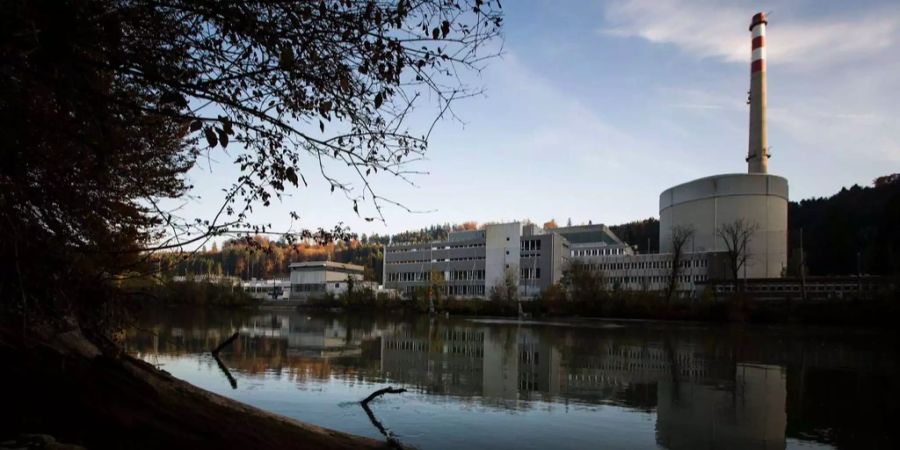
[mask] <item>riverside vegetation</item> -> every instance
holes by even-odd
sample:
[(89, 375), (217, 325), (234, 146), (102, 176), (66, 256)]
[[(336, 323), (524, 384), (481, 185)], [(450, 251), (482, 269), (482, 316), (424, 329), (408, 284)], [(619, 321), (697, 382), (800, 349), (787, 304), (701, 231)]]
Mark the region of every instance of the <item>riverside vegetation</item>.
[(502, 295), (500, 289), (493, 289), (489, 298), (460, 298), (440, 295), (437, 286), (417, 290), (405, 300), (394, 299), (383, 293), (376, 293), (369, 289), (352, 289), (342, 294), (312, 297), (302, 308), (340, 310), (348, 312), (375, 311), (420, 314), (479, 316), (493, 316), (543, 318), (565, 317), (685, 321), (700, 321), (718, 323), (803, 324), (893, 327), (900, 312), (900, 293), (886, 293), (874, 298), (848, 298), (837, 300), (803, 302), (798, 300), (755, 301), (741, 293), (735, 293), (719, 298), (708, 295), (698, 298), (677, 297), (667, 300), (663, 293), (606, 289), (599, 273), (584, 275), (576, 280), (564, 279), (564, 284), (554, 285), (546, 289), (535, 299), (528, 300)]

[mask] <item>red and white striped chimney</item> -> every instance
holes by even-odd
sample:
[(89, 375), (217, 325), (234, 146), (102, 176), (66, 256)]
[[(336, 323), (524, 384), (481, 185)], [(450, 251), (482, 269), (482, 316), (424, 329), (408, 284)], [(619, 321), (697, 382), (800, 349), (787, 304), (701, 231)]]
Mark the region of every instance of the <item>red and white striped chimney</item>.
[(768, 157), (766, 114), (767, 103), (766, 96), (766, 35), (767, 19), (765, 13), (761, 12), (753, 16), (750, 29), (752, 35), (751, 82), (749, 98), (750, 108), (749, 144), (747, 160), (749, 173), (767, 173)]

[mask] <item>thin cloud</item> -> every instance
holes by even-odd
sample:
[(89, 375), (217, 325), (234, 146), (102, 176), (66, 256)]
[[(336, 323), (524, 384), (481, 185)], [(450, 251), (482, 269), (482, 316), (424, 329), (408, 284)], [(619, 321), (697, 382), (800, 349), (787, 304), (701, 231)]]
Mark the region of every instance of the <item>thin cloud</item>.
[[(752, 14), (762, 8), (749, 2), (744, 6), (724, 5), (709, 1), (655, 0), (623, 0), (613, 2), (607, 7), (605, 17), (607, 25), (599, 31), (604, 34), (621, 37), (637, 37), (654, 43), (674, 45), (685, 53), (700, 58), (713, 58), (732, 63), (747, 63), (750, 56), (748, 25)], [(892, 8), (802, 20), (786, 19), (782, 22), (777, 10), (772, 16), (772, 26), (769, 33), (777, 43), (767, 48), (768, 58), (781, 64), (809, 68), (859, 59), (891, 49), (900, 41), (900, 9)]]

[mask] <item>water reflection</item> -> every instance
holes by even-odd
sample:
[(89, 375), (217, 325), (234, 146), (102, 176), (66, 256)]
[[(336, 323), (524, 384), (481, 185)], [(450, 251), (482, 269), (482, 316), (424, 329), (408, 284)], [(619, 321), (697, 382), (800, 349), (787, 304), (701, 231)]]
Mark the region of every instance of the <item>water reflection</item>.
[[(744, 329), (633, 323), (529, 323), (451, 319), (321, 316), (291, 313), (240, 315), (233, 313), (199, 312), (173, 314), (169, 311), (147, 317), (129, 339), (128, 350), (152, 362), (157, 355), (179, 356), (207, 352), (237, 329), (242, 335), (221, 357), (231, 370), (250, 380), (273, 374), (299, 383), (337, 379), (401, 385), (443, 403), (475, 402), (482, 407), (522, 412), (548, 405), (612, 405), (655, 416), (655, 443), (667, 449), (782, 449), (802, 442), (827, 444), (840, 448), (891, 448), (896, 442), (897, 394), (896, 335), (752, 328)], [(545, 418), (549, 430), (565, 416), (549, 416)], [(559, 435), (560, 447), (566, 447), (567, 435)]]

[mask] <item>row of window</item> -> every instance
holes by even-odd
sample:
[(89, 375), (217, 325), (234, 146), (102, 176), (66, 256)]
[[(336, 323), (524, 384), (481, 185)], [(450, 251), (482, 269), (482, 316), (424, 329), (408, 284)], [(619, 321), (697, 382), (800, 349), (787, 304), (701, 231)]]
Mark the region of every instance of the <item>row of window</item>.
[(443, 262), (462, 261), (480, 261), (486, 258), (483, 256), (472, 256), (470, 257), (457, 257), (453, 258), (433, 259), (429, 260), (427, 259), (423, 259), (415, 260), (417, 259), (406, 260), (388, 261), (387, 264), (408, 264), (433, 263)]
[[(436, 287), (442, 295), (461, 296), (481, 296), (485, 295), (485, 285), (449, 285), (447, 286)], [(409, 295), (414, 294), (419, 287), (413, 286), (406, 286), (403, 290), (404, 294)]]
[[(851, 284), (830, 284), (826, 285), (818, 284), (811, 284), (806, 287), (807, 292), (851, 292), (861, 290), (877, 290), (875, 285), (862, 284), (859, 286)], [(802, 292), (802, 287), (798, 284), (772, 285), (756, 285), (750, 284), (746, 289), (752, 292)], [(729, 284), (717, 286), (718, 291), (729, 290), (733, 287)]]
[[(637, 285), (668, 283), (671, 278), (670, 276), (628, 276), (624, 277), (609, 277), (609, 283), (614, 284), (618, 283), (625, 284), (639, 284)], [(708, 277), (704, 275), (679, 275), (676, 280), (680, 283), (694, 283), (702, 281), (706, 281)]]
[[(465, 270), (441, 272), (436, 273), (445, 279), (453, 281), (485, 280), (485, 269), (477, 269), (475, 270)], [(427, 271), (425, 272), (399, 272), (387, 273), (387, 281), (392, 282), (418, 282), (431, 281), (432, 276), (432, 272)]]
[(620, 255), (624, 254), (624, 248), (603, 248), (601, 249), (577, 249), (571, 251), (571, 256), (599, 256)]
[(485, 270), (474, 270), (452, 271), (450, 273), (450, 280), (456, 281), (465, 280), (485, 280)]
[(521, 279), (529, 280), (530, 279), (540, 279), (541, 273), (539, 268), (521, 268)]
[(534, 251), (541, 250), (541, 240), (527, 239), (529, 240), (521, 240), (521, 251)]
[[(613, 270), (631, 270), (654, 269), (671, 269), (672, 265), (672, 261), (643, 261), (639, 262), (619, 262), (591, 264), (589, 265), (591, 269), (604, 271)], [(698, 259), (694, 260), (683, 260), (678, 263), (681, 268), (704, 268), (708, 267), (708, 261), (705, 259)]]
[(459, 286), (455, 285), (451, 285), (446, 287), (446, 295), (457, 295), (461, 296), (480, 295), (485, 295), (485, 285), (463, 285)]
[(250, 286), (243, 289), (245, 292), (252, 293), (271, 293), (274, 291), (276, 295), (281, 295), (283, 292), (283, 287), (279, 286), (275, 287), (269, 286)]
[(486, 245), (483, 243), (470, 243), (468, 244), (451, 244), (427, 247), (399, 248), (393, 248), (389, 247), (386, 249), (386, 253), (400, 253), (407, 252), (432, 251), (471, 248), (482, 248)]
[(430, 281), (431, 277), (431, 272), (396, 272), (392, 273), (387, 273), (387, 281), (391, 282), (415, 282)]
[(321, 292), (325, 290), (325, 284), (317, 283), (319, 284), (292, 284), (291, 288), (292, 292)]

